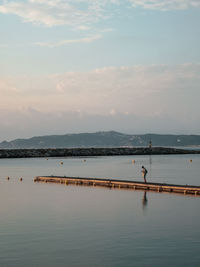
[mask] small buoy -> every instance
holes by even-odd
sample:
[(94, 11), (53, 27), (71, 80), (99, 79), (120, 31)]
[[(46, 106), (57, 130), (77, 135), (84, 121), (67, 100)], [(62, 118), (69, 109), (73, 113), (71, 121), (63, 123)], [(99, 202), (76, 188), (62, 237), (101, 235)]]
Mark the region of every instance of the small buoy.
[(135, 164), (135, 160), (132, 160), (132, 163)]
[(8, 175), (7, 180), (10, 180), (10, 177)]
[(61, 160), (60, 164), (63, 165), (63, 162)]
[(24, 179), (22, 177), (18, 180), (22, 181)]
[(48, 158), (45, 159), (48, 160)]
[(86, 162), (86, 159), (84, 159), (83, 162)]
[(190, 162), (192, 162), (192, 159), (190, 159)]

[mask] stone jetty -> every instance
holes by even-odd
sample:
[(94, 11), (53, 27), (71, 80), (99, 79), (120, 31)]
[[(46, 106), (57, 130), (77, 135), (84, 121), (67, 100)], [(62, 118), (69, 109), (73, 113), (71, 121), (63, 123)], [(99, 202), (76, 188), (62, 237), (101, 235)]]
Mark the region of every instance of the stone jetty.
[(151, 147), (153, 148), (145, 147), (125, 147), (103, 148), (94, 148), (62, 148), (56, 149), (58, 148), (38, 149), (0, 149), (0, 158), (22, 158), (51, 157), (80, 157), (103, 156), (112, 156), (133, 155), (153, 155), (176, 154), (200, 154), (200, 150), (191, 150), (174, 148), (166, 147)]

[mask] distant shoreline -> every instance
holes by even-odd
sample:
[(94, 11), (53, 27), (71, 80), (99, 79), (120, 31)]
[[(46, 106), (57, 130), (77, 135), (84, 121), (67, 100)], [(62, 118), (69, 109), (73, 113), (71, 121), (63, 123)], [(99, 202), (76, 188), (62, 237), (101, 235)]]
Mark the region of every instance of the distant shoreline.
[(99, 131), (101, 132), (89, 133), (81, 133), (73, 134), (55, 135), (37, 136), (25, 139), (17, 139), (9, 141), (4, 141), (0, 142), (0, 149), (27, 149), (62, 148), (88, 148), (95, 147), (101, 148), (108, 147), (113, 148), (120, 147), (147, 147), (151, 144), (153, 144), (153, 147), (171, 147), (183, 149), (185, 148), (182, 146), (189, 146), (193, 149), (191, 146), (200, 145), (200, 135), (183, 135), (161, 134), (141, 134), (137, 135), (133, 134), (126, 134), (114, 131)]
[(200, 154), (200, 150), (183, 149), (168, 147), (151, 147), (153, 148), (145, 147), (128, 147), (106, 148), (94, 148), (59, 148), (37, 149), (0, 149), (0, 158), (28, 158), (47, 157), (45, 158), (54, 157), (78, 157), (101, 156), (113, 156), (134, 155), (153, 155), (188, 154)]

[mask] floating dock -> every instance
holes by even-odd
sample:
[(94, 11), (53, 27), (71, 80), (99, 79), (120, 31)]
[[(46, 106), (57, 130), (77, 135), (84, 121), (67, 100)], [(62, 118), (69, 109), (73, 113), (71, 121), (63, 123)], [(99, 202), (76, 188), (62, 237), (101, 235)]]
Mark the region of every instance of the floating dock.
[(76, 185), (95, 186), (107, 187), (111, 189), (117, 188), (119, 189), (146, 190), (160, 192), (179, 193), (186, 194), (190, 194), (198, 196), (200, 196), (200, 186), (182, 185), (169, 184), (161, 183), (147, 183), (135, 181), (121, 180), (110, 179), (90, 178), (73, 177), (53, 176), (38, 176), (33, 180), (36, 182), (54, 183), (58, 183), (67, 185), (72, 184)]

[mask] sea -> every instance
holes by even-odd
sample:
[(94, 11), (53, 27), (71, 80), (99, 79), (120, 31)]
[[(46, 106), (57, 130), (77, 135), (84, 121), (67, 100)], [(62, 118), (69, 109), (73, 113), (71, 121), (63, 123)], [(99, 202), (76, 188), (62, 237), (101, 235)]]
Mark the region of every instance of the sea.
[(146, 155), (144, 156), (123, 156), (72, 158), (38, 158), (16, 159), (0, 159), (0, 267), (63, 267), (88, 266), (95, 267), (170, 266), (200, 266), (200, 196), (153, 192), (146, 192), (142, 190), (129, 190), (46, 183), (34, 183), (34, 177), (42, 175), (52, 175), (122, 179), (137, 181), (143, 181), (141, 173), (141, 166), (144, 165), (148, 169), (147, 181), (187, 185), (200, 185), (200, 155)]

